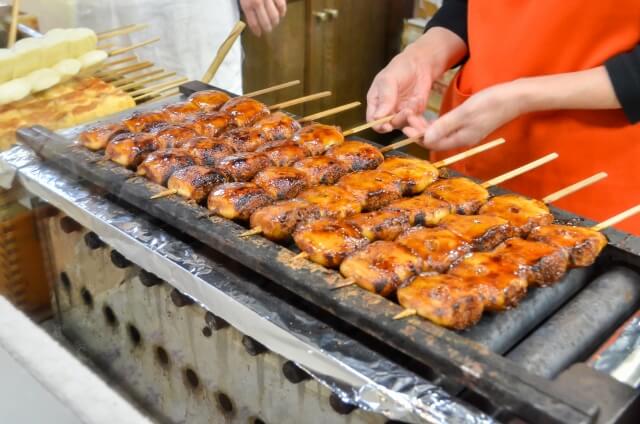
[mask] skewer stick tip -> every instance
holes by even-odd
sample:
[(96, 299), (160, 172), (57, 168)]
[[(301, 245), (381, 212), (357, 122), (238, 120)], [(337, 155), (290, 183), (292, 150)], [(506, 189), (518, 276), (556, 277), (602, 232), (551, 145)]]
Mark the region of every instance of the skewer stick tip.
[(372, 121), (362, 124), (350, 129), (343, 132), (344, 137), (366, 130), (375, 126), (381, 124), (391, 121), (395, 115), (391, 115)]
[(356, 281), (352, 278), (348, 278), (343, 281), (330, 287), (330, 290), (336, 290), (352, 286), (356, 284)]
[(309, 255), (305, 252), (302, 252), (297, 255), (295, 255), (292, 259), (291, 257), (291, 261), (295, 261), (303, 259), (307, 259)]
[(399, 313), (393, 317), (394, 320), (398, 320), (406, 318), (417, 315), (417, 311), (414, 309), (405, 309), (405, 310)]
[(177, 194), (177, 190), (175, 189), (169, 189), (158, 193), (150, 197), (150, 199), (156, 199), (170, 196), (171, 195)]
[(254, 235), (258, 235), (262, 233), (262, 228), (259, 226), (258, 226), (251, 229), (240, 234), (239, 237), (245, 238), (243, 237), (249, 237)]

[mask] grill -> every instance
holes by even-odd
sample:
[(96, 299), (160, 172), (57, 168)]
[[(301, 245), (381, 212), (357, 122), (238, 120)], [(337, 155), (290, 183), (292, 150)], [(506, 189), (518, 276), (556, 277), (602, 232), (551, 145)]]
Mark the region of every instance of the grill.
[[(85, 126), (58, 135), (38, 126), (19, 131), (20, 139), (51, 164), (84, 180), (230, 258), (276, 285), (275, 293), (292, 304), (304, 303), (325, 320), (422, 375), (440, 384), (453, 394), (475, 403), (483, 399), (490, 405), (484, 408), (501, 417), (511, 414), (532, 422), (591, 422), (610, 418), (604, 411), (614, 416), (630, 409), (629, 397), (635, 399), (635, 395), (591, 397), (588, 390), (575, 390), (581, 383), (597, 385), (600, 392), (615, 393), (620, 383), (608, 377), (596, 375), (585, 365), (569, 366), (587, 359), (608, 336), (640, 306), (640, 275), (635, 270), (640, 268), (640, 239), (614, 230), (606, 230), (610, 243), (593, 267), (571, 270), (562, 281), (549, 288), (532, 289), (517, 308), (498, 314), (486, 314), (478, 325), (468, 331), (456, 333), (436, 326), (423, 319), (392, 320), (393, 316), (402, 310), (397, 304), (356, 287), (331, 291), (331, 286), (341, 281), (339, 274), (305, 261), (289, 261), (297, 252), (295, 247), (279, 245), (258, 237), (246, 239), (238, 236), (247, 229), (226, 219), (215, 218), (203, 219), (204, 209), (174, 198), (149, 199), (158, 189), (142, 178), (132, 178), (133, 173), (114, 164), (98, 161), (99, 156), (71, 143)], [(589, 224), (582, 218), (553, 208), (557, 221)], [(193, 82), (180, 87), (184, 95), (212, 87)], [(624, 407), (611, 407), (624, 399), (628, 400)], [(493, 194), (503, 194), (503, 189), (491, 189)]]

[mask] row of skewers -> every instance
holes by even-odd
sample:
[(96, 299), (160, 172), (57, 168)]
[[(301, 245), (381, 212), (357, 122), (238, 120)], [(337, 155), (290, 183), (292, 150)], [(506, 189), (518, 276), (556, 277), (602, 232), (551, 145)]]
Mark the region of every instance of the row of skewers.
[(569, 266), (586, 266), (592, 263), (608, 241), (598, 230), (552, 224), (553, 217), (546, 204), (606, 177), (599, 174), (539, 201), (515, 195), (491, 197), (486, 189), (530, 170), (558, 157), (554, 153), (480, 185), (466, 178), (439, 179), (439, 168), (504, 143), (504, 139), (489, 143), (436, 164), (414, 158), (384, 157), (379, 149), (358, 141), (345, 141), (344, 137), (372, 124), (343, 132), (332, 126), (313, 123), (305, 126), (282, 112), (270, 112), (284, 105), (268, 106), (246, 96), (232, 99), (217, 90), (195, 93), (185, 102), (168, 106), (159, 111), (137, 113), (121, 123), (96, 127), (82, 134), (80, 141), (93, 150), (105, 149), (105, 158), (136, 170), (154, 182), (169, 187), (153, 197), (177, 194), (193, 202), (206, 202), (211, 213), (230, 219), (249, 221), (251, 229), (242, 236), (262, 235), (277, 242), (292, 238), (303, 252), (300, 256), (327, 267), (338, 267), (347, 281), (336, 288), (354, 284), (384, 296), (396, 295), (400, 304), (408, 309), (404, 316), (416, 313), (438, 324), (455, 329), (467, 328), (479, 320), (484, 310), (497, 311), (518, 305), (529, 285), (549, 285), (559, 280)]

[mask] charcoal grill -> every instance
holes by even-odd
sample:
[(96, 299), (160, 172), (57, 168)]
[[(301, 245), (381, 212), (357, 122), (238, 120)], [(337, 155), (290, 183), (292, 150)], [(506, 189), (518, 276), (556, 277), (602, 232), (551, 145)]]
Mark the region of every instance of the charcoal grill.
[[(158, 191), (158, 187), (141, 178), (132, 178), (132, 172), (111, 163), (99, 161), (99, 155), (73, 145), (72, 141), (86, 126), (56, 134), (38, 126), (19, 131), (20, 139), (50, 164), (66, 173), (79, 177), (167, 226), (227, 256), (240, 266), (259, 274), (276, 296), (312, 312), (316, 318), (342, 330), (369, 348), (406, 367), (413, 372), (446, 388), (450, 393), (475, 404), (503, 420), (515, 416), (530, 422), (562, 422), (583, 423), (601, 421), (622, 420), (637, 409), (637, 394), (608, 376), (597, 373), (583, 363), (614, 330), (639, 308), (640, 299), (640, 239), (611, 229), (606, 231), (610, 243), (593, 267), (571, 270), (561, 282), (549, 288), (531, 290), (524, 301), (516, 308), (501, 314), (485, 315), (477, 327), (458, 333), (438, 327), (418, 317), (396, 321), (391, 318), (402, 310), (397, 304), (355, 287), (338, 290), (329, 289), (342, 280), (338, 274), (306, 261), (290, 262), (297, 252), (293, 246), (281, 246), (259, 237), (247, 239), (238, 236), (247, 229), (237, 224), (217, 217), (203, 219), (203, 209), (173, 197), (150, 200), (150, 196)], [(552, 209), (558, 221), (592, 224), (585, 219), (557, 209)], [(212, 87), (194, 82), (180, 87), (184, 95)], [(497, 187), (491, 190), (494, 194), (506, 193)], [(199, 301), (199, 293), (186, 293)]]

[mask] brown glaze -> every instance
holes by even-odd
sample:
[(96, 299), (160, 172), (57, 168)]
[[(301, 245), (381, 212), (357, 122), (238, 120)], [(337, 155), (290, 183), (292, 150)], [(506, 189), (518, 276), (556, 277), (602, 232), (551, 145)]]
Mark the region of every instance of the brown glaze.
[(376, 241), (347, 257), (340, 265), (340, 271), (343, 276), (354, 279), (359, 286), (369, 291), (385, 296), (392, 294), (397, 288), (419, 273), (422, 268), (422, 260), (417, 256), (413, 254), (405, 247), (390, 241)]
[(218, 138), (220, 140), (234, 147), (235, 150), (239, 152), (249, 152), (254, 151), (266, 141), (260, 131), (252, 128), (236, 128), (225, 133)]
[(167, 126), (158, 127), (151, 132), (156, 137), (156, 141), (160, 149), (177, 148), (183, 143), (197, 136), (198, 135), (193, 129), (178, 125), (165, 125)]
[(384, 161), (377, 169), (386, 171), (400, 178), (404, 195), (410, 195), (422, 193), (427, 187), (438, 179), (439, 175), (439, 170), (428, 161), (416, 158), (404, 157), (387, 157)]
[(167, 105), (162, 110), (166, 117), (168, 121), (175, 124), (179, 124), (191, 121), (201, 112), (201, 109), (195, 104), (189, 101), (179, 102)]
[(200, 166), (196, 165), (183, 168), (174, 172), (168, 180), (167, 185), (168, 189), (175, 189), (180, 196), (187, 199), (192, 200), (198, 203), (205, 199), (212, 189), (217, 186), (228, 181), (227, 177), (223, 174), (216, 170), (208, 167)]
[(198, 166), (214, 166), (223, 158), (233, 155), (236, 151), (232, 147), (225, 143), (220, 141), (214, 140), (204, 137), (196, 137), (180, 145), (180, 147), (188, 151)]
[(420, 195), (414, 197), (398, 199), (390, 203), (385, 209), (402, 211), (408, 214), (411, 225), (417, 225), (432, 226), (436, 225), (445, 217), (450, 214), (450, 208), (449, 204), (443, 201), (439, 200), (427, 195)]
[(375, 147), (367, 143), (356, 141), (346, 141), (331, 148), (326, 152), (326, 156), (334, 159), (341, 163), (350, 172), (376, 169), (384, 160), (383, 154)]
[(268, 195), (277, 200), (281, 200), (290, 199), (296, 196), (308, 186), (305, 174), (292, 167), (268, 167), (261, 171), (254, 177), (253, 182), (263, 189)]
[(269, 114), (270, 113), (268, 107), (262, 103), (254, 99), (245, 97), (235, 97), (228, 101), (221, 107), (220, 111), (226, 113), (230, 116), (232, 125), (236, 127), (248, 127)]
[(298, 227), (293, 235), (295, 242), (300, 249), (308, 254), (310, 260), (326, 267), (333, 268), (338, 266), (347, 256), (368, 244), (368, 240), (353, 226), (332, 218), (321, 218), (321, 219), (310, 221)]
[(216, 112), (216, 113), (205, 114), (197, 117), (190, 125), (199, 135), (214, 138), (218, 137), (231, 126), (232, 120), (228, 114)]
[(195, 165), (194, 161), (186, 150), (180, 149), (168, 149), (164, 150), (158, 150), (151, 153), (146, 157), (138, 167), (137, 174), (145, 177), (156, 184), (165, 185), (172, 174), (178, 170), (190, 166)]
[(252, 214), (250, 220), (250, 225), (252, 228), (259, 227), (262, 229), (262, 235), (274, 241), (280, 241), (288, 239), (292, 234), (299, 223), (303, 221), (313, 210), (313, 206), (302, 200), (295, 199), (277, 202), (259, 209)]
[(419, 316), (423, 317), (438, 325), (457, 330), (462, 330), (473, 326), (481, 319), (484, 308), (484, 302), (477, 288), (472, 284), (458, 277), (451, 275), (424, 274), (416, 277), (408, 284), (397, 289), (398, 302), (405, 308), (415, 310)]
[(130, 131), (135, 133), (140, 132), (147, 131), (161, 124), (165, 124), (167, 121), (167, 115), (159, 111), (141, 112), (137, 111), (137, 112), (132, 113), (130, 117), (123, 120), (122, 124), (127, 127)]
[(408, 230), (399, 236), (395, 241), (403, 245), (422, 258), (425, 272), (436, 272), (443, 273), (447, 271), (452, 264), (471, 251), (471, 245), (450, 231), (438, 228), (431, 228), (415, 227)]
[(526, 293), (527, 288), (526, 271), (519, 263), (504, 255), (499, 255), (492, 252), (480, 252), (470, 254), (453, 266), (449, 272), (449, 274), (459, 277), (476, 287), (483, 299), (486, 310), (495, 311), (500, 311), (516, 306)]
[(395, 210), (386, 210), (382, 210), (357, 214), (350, 217), (345, 221), (359, 228), (361, 233), (371, 241), (380, 240), (394, 240), (400, 234), (409, 228), (410, 224), (408, 214), (404, 212)]
[(435, 182), (427, 188), (427, 193), (436, 198), (445, 201), (451, 205), (452, 210), (456, 213), (467, 215), (474, 214), (489, 198), (489, 192), (479, 184), (467, 178), (457, 177), (455, 178), (443, 179)]
[(309, 157), (301, 159), (293, 165), (293, 166), (306, 174), (310, 185), (329, 185), (334, 184), (343, 176), (347, 173), (347, 169), (339, 161), (323, 155), (321, 156)]
[(270, 165), (270, 159), (263, 153), (245, 152), (243, 153), (239, 153), (222, 158), (217, 162), (217, 167), (231, 177), (233, 181), (242, 182), (251, 180), (256, 174)]
[(337, 184), (354, 195), (360, 202), (364, 211), (379, 209), (400, 198), (402, 194), (400, 186), (400, 180), (391, 174), (383, 171), (374, 170), (372, 171), (362, 171), (349, 174), (342, 177)]
[(107, 145), (105, 152), (105, 158), (114, 162), (120, 165), (131, 169), (136, 167), (145, 159), (147, 155), (156, 150), (158, 146), (153, 135), (146, 133), (123, 133), (114, 137)]
[(538, 241), (562, 248), (566, 251), (569, 256), (571, 266), (576, 267), (587, 267), (594, 263), (597, 257), (607, 244), (608, 240), (602, 233), (589, 228), (564, 225), (557, 225), (553, 224), (534, 228), (527, 239), (531, 240)]
[(539, 200), (535, 199), (531, 199), (515, 194), (508, 194), (493, 197), (484, 205), (479, 209), (479, 214), (497, 216), (507, 220), (517, 229), (519, 236), (524, 237), (534, 228), (538, 226), (552, 224), (554, 219), (553, 215), (545, 204)]
[(361, 204), (354, 196), (344, 189), (337, 186), (315, 186), (304, 191), (297, 197), (306, 201), (313, 205), (317, 208), (317, 214), (319, 217), (344, 218), (361, 212)]
[(310, 124), (297, 131), (292, 138), (292, 140), (300, 145), (306, 151), (309, 156), (316, 156), (324, 154), (332, 146), (340, 144), (344, 142), (344, 137), (338, 127), (320, 124)]
[(248, 220), (256, 210), (272, 203), (273, 199), (268, 196), (261, 188), (254, 184), (245, 182), (237, 183), (226, 183), (218, 186), (209, 193), (207, 206), (210, 211), (224, 218), (238, 220)]
[(80, 144), (93, 151), (104, 149), (111, 140), (118, 135), (129, 132), (127, 128), (120, 123), (110, 123), (108, 124), (101, 124), (93, 127), (81, 133), (79, 139)]
[(271, 162), (274, 166), (290, 166), (306, 156), (306, 152), (298, 145), (290, 141), (267, 149), (259, 149), (255, 150), (265, 153), (269, 158)]
[(545, 243), (517, 238), (512, 238), (505, 241), (493, 251), (497, 254), (506, 255), (513, 260), (525, 267), (528, 283), (543, 286), (556, 282), (561, 279), (566, 272), (569, 259), (566, 251), (561, 248), (554, 246)]
[(264, 139), (268, 141), (291, 138), (297, 131), (301, 129), (301, 125), (295, 119), (283, 112), (276, 112), (261, 119), (252, 126), (263, 134)]
[(507, 220), (498, 217), (483, 215), (463, 215), (451, 214), (443, 218), (439, 226), (449, 230), (467, 242), (470, 243), (475, 251), (489, 251), (508, 238), (514, 237), (517, 233)]
[(201, 91), (192, 94), (187, 100), (196, 105), (201, 111), (208, 112), (214, 112), (220, 109), (226, 102), (230, 100), (230, 96), (223, 92), (216, 90), (207, 90)]

